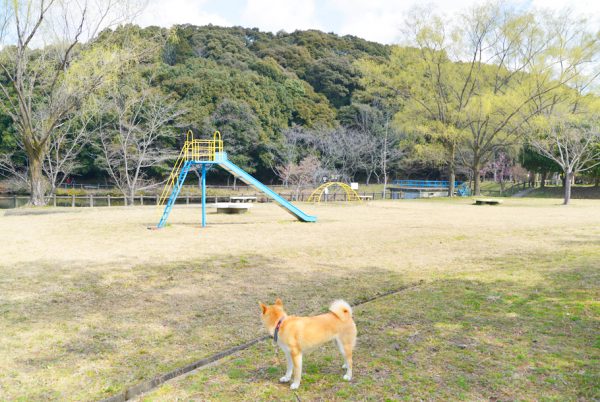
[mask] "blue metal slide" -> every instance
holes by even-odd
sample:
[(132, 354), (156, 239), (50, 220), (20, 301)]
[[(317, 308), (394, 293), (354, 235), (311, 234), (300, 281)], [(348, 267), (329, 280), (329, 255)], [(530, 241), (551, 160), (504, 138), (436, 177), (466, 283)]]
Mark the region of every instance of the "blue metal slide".
[(258, 191), (262, 192), (272, 199), (288, 212), (294, 216), (299, 220), (305, 222), (316, 222), (316, 217), (305, 213), (281, 196), (266, 186), (229, 160), (227, 157), (225, 152), (220, 152), (215, 161), (217, 163), (227, 171)]

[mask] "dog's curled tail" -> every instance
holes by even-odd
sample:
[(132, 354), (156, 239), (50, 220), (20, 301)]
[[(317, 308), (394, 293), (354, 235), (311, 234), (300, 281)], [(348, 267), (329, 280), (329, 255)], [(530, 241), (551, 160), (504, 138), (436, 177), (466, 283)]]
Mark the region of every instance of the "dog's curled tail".
[(331, 305), (329, 309), (332, 313), (336, 315), (341, 321), (346, 321), (352, 318), (352, 309), (350, 305), (346, 301), (342, 300), (335, 300)]

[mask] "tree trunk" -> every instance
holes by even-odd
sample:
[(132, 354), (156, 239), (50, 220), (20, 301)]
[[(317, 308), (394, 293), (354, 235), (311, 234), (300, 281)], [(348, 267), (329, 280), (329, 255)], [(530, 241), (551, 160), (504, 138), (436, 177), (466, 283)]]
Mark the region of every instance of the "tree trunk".
[(135, 190), (132, 189), (126, 197), (126, 201), (128, 206), (132, 206), (134, 205), (135, 195)]
[(29, 166), (30, 192), (31, 190), (29, 204), (35, 206), (42, 206), (46, 205), (45, 198), (46, 181), (42, 169), (43, 157), (40, 152), (28, 152)]
[(568, 205), (570, 201), (571, 197), (571, 192), (572, 180), (574, 176), (573, 172), (567, 172), (565, 176), (564, 187), (564, 200), (563, 205)]
[(456, 149), (456, 145), (453, 143), (451, 143), (450, 148), (449, 163), (448, 167), (449, 175), (449, 183), (448, 194), (449, 198), (454, 196), (455, 186), (454, 187), (455, 181), (455, 167)]
[(547, 171), (546, 173), (545, 171), (541, 173), (541, 186), (539, 187), (544, 188), (545, 186), (545, 182), (547, 178)]
[(536, 173), (535, 173), (531, 171), (529, 173), (529, 186), (530, 188), (534, 188), (535, 187)]
[(476, 196), (480, 196), (481, 194), (481, 178), (480, 173), (479, 173), (481, 168), (477, 165), (473, 167), (473, 171), (474, 177), (473, 176), (474, 185), (474, 195)]
[(387, 187), (388, 179), (387, 172), (388, 171), (384, 170), (384, 185), (383, 189), (384, 199), (387, 191)]

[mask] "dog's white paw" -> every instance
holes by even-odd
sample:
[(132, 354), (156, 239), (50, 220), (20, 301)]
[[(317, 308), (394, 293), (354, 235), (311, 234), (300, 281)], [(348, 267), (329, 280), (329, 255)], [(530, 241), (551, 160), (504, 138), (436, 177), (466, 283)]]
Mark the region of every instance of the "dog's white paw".
[(353, 376), (349, 374), (345, 374), (343, 377), (343, 379), (347, 381), (351, 381), (352, 377)]
[(279, 381), (282, 383), (286, 383), (290, 381), (291, 377), (284, 376), (279, 379)]
[(297, 383), (295, 382), (290, 385), (290, 389), (294, 390), (299, 388), (300, 383)]

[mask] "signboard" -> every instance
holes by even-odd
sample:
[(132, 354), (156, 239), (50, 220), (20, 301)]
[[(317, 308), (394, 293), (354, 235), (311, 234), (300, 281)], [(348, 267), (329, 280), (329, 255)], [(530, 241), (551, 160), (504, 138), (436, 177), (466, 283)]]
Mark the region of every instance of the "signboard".
[(360, 185), (356, 182), (352, 182), (351, 185), (351, 189), (356, 190), (358, 190), (359, 186)]

